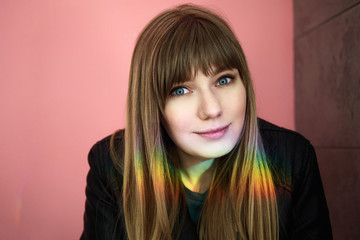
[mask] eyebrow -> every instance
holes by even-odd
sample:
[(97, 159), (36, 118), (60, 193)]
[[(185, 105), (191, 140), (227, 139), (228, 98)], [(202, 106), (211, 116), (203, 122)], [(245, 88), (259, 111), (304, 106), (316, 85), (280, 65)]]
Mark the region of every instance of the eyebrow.
[(224, 72), (230, 71), (235, 73), (235, 69), (237, 68), (228, 69), (224, 68), (221, 68), (217, 69), (210, 74), (212, 77), (216, 76)]

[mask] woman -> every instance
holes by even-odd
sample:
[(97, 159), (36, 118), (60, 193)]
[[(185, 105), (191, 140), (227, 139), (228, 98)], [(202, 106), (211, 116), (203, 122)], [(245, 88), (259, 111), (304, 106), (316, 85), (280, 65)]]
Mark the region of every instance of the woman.
[(201, 7), (190, 5), (183, 5), (164, 12), (153, 19), (139, 36), (132, 58), (127, 105), (127, 121), (125, 131), (121, 130), (95, 144), (89, 154), (90, 169), (87, 181), (83, 239), (288, 239), (332, 239), (328, 212), (314, 150), (310, 143), (299, 134), (276, 126), (257, 118), (254, 93), (244, 54), (235, 36), (225, 21), (215, 14)]

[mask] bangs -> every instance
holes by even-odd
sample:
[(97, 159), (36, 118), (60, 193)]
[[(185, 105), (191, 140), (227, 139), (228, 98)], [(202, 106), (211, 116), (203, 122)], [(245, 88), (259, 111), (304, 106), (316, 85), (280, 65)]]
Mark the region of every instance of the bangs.
[(182, 16), (169, 30), (158, 43), (159, 51), (155, 65), (157, 69), (153, 73), (157, 75), (152, 79), (155, 81), (153, 86), (157, 86), (157, 91), (163, 97), (162, 102), (165, 103), (166, 98), (169, 94), (173, 86), (181, 84), (186, 81), (192, 80), (198, 71), (202, 71), (207, 76), (224, 70), (237, 68), (241, 76), (241, 48), (237, 40), (225, 22), (216, 18), (216, 25), (213, 18), (210, 20), (191, 15)]

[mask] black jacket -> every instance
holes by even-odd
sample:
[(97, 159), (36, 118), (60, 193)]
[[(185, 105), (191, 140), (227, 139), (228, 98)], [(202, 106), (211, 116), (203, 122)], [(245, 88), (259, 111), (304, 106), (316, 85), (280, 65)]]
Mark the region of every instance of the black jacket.
[[(266, 153), (270, 157), (273, 174), (276, 186), (279, 214), (279, 228), (280, 240), (291, 239), (317, 239), (321, 240), (332, 239), (329, 215), (314, 149), (312, 145), (302, 136), (295, 132), (281, 128), (263, 120), (259, 119), (259, 126)], [(122, 210), (121, 196), (122, 176), (115, 168), (111, 159), (109, 149), (110, 137), (107, 137), (93, 145), (88, 157), (90, 168), (87, 178), (85, 211), (84, 216), (84, 229), (80, 239), (126, 239), (126, 233)], [(198, 239), (196, 231), (196, 224), (192, 222), (190, 216), (186, 213), (186, 221), (180, 238), (185, 240)], [(124, 131), (120, 131), (116, 138), (116, 142), (123, 146), (123, 135)]]

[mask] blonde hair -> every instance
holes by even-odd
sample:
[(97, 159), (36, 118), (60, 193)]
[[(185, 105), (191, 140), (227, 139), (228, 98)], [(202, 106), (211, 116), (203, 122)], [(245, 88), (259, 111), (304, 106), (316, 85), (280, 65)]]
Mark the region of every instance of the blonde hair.
[[(274, 184), (270, 171), (270, 167), (264, 151), (258, 128), (254, 93), (245, 57), (239, 42), (226, 22), (219, 16), (201, 7), (190, 5), (182, 5), (163, 12), (150, 21), (138, 38), (132, 58), (127, 103), (127, 119), (125, 131), (125, 152), (123, 156), (114, 157), (114, 161), (123, 173), (123, 209), (127, 232), (129, 239), (144, 240), (173, 239), (179, 238), (186, 211), (186, 201), (178, 167), (180, 162), (173, 152), (174, 146), (161, 124), (166, 98), (173, 85), (192, 78), (197, 70), (201, 70), (204, 74), (210, 74), (212, 70), (238, 69), (245, 88), (247, 97), (245, 119), (240, 141), (229, 154), (215, 161), (215, 170), (207, 197), (203, 206), (198, 226), (199, 239), (278, 239), (278, 215)], [(117, 147), (112, 140), (112, 152), (115, 153)]]

